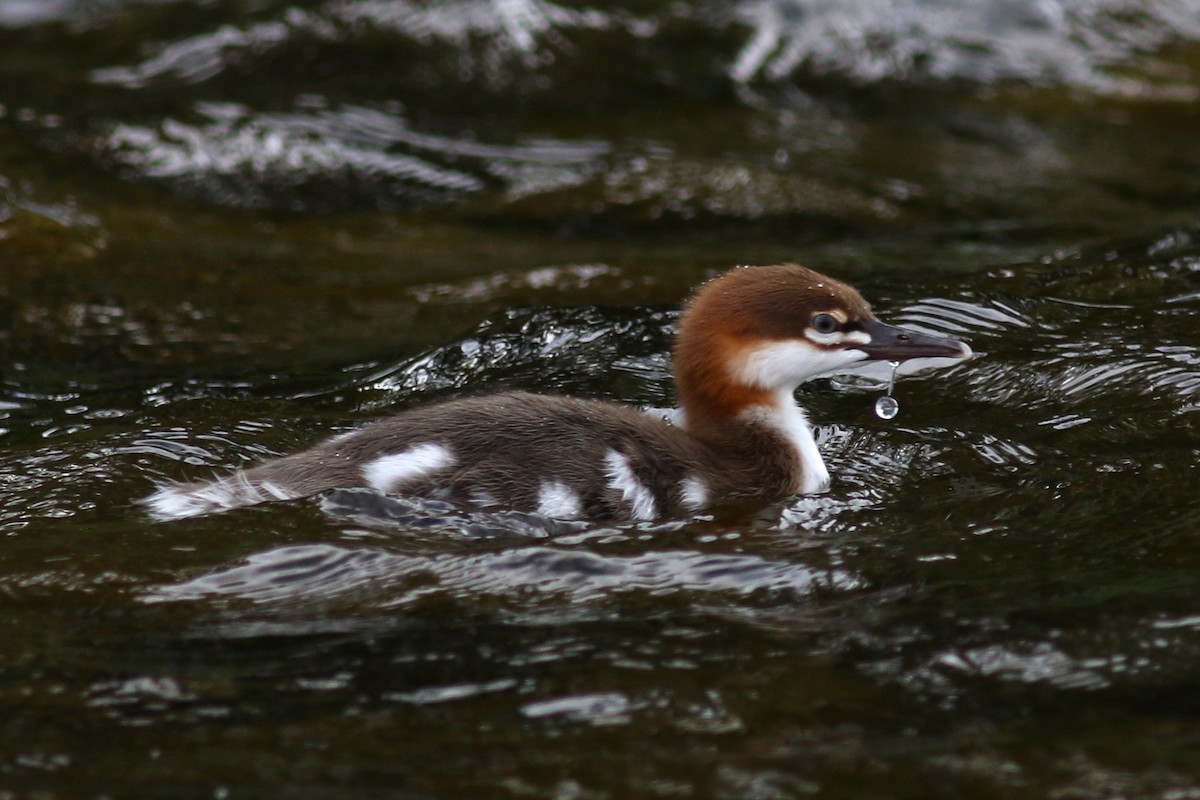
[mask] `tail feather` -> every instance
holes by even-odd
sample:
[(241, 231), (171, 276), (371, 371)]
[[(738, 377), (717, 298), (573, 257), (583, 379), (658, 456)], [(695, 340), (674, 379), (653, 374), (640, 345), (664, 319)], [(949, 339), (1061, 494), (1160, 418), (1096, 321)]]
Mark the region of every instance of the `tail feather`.
[(270, 480), (253, 480), (244, 472), (240, 471), (232, 475), (205, 482), (172, 484), (160, 486), (155, 492), (140, 501), (157, 520), (171, 520), (211, 513), (218, 513), (236, 508), (270, 501), (294, 499), (302, 495)]

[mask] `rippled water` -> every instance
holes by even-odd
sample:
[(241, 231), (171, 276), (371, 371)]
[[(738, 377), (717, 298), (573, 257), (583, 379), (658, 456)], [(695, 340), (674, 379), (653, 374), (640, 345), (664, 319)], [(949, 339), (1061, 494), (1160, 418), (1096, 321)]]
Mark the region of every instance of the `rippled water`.
[[(1196, 735), (1200, 636), (1197, 466), (1200, 461), (1200, 149), (1196, 149), (1200, 8), (1195, 2), (768, 2), (587, 5), (532, 2), (0, 0), (0, 633), (0, 798), (197, 797), (925, 797), (1186, 798), (1200, 796)], [(352, 491), (159, 525), (133, 504), (159, 481), (224, 472), (429, 399), (517, 387), (671, 407), (669, 345), (687, 289), (730, 264), (795, 259), (853, 281), (885, 320), (970, 338), (977, 359), (945, 371), (901, 376), (895, 421), (871, 414), (888, 372), (839, 376), (801, 387), (835, 484), (734, 523), (701, 518), (650, 525), (593, 525)]]

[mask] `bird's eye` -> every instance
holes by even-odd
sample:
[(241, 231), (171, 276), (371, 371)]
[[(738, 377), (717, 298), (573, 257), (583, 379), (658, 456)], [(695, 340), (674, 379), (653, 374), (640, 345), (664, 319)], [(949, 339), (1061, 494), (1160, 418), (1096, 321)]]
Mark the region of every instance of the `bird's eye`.
[(812, 329), (821, 334), (830, 334), (836, 332), (840, 327), (840, 323), (833, 315), (826, 313), (821, 313), (816, 315), (812, 318), (811, 325)]

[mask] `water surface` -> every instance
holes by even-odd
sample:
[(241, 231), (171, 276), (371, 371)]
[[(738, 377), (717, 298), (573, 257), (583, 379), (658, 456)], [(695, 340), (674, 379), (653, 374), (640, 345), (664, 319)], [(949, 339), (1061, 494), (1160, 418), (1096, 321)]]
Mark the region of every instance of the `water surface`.
[[(805, 2), (578, 4), (523, 2), (0, 0), (0, 634), (0, 797), (408, 798), (1199, 797), (1200, 501), (1195, 490), (1200, 441), (1199, 6), (1194, 2), (949, 3)], [(886, 423), (870, 414), (879, 385), (841, 377), (801, 387), (835, 485), (734, 524), (702, 519), (617, 527), (493, 513), (352, 492), (159, 525), (133, 504), (159, 481), (221, 473), (433, 398), (514, 388), (575, 393), (662, 408), (674, 403), (668, 348), (688, 288), (732, 264), (799, 260), (857, 284), (884, 319), (972, 339), (975, 362), (898, 382), (901, 416)]]

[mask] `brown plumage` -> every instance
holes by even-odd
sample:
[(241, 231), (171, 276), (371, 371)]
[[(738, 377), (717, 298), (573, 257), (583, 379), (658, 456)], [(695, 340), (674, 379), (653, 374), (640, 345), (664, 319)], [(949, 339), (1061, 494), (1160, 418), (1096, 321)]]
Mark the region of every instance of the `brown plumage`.
[(819, 373), (866, 359), (931, 356), (969, 358), (970, 349), (958, 342), (882, 325), (855, 289), (801, 266), (737, 268), (702, 286), (685, 308), (674, 353), (675, 377), (684, 420), (679, 427), (629, 406), (593, 400), (515, 392), (450, 400), (410, 410), (300, 452), (214, 481), (166, 486), (144, 500), (156, 517), (177, 518), (261, 502), (308, 496), (331, 489), (365, 486), (383, 491), (440, 497), (475, 506), (541, 511), (550, 515), (599, 519), (647, 519), (682, 516), (711, 506), (761, 504), (798, 492), (820, 490), (829, 480), (805, 417), (791, 395), (797, 384)]

